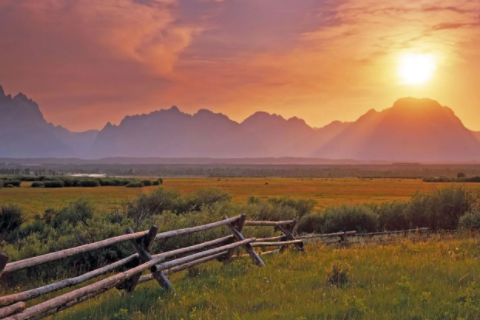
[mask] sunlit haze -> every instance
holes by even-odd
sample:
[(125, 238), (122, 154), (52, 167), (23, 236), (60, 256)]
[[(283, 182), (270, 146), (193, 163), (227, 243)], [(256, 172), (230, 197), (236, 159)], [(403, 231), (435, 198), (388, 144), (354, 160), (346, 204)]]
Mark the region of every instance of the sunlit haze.
[(480, 131), (480, 51), (477, 46), (480, 35), (480, 1), (462, 0), (386, 1), (368, 0), (307, 0), (303, 1), (211, 0), (83, 0), (79, 1), (63, 0), (33, 1), (2, 0), (0, 6), (0, 83), (8, 94), (22, 92), (38, 102), (46, 120), (73, 130), (102, 129), (108, 121), (117, 124), (127, 115), (147, 113), (174, 105), (191, 114), (203, 108), (224, 114), (239, 122), (258, 110), (279, 114), (286, 118), (297, 116), (312, 126), (319, 127), (336, 120), (353, 121), (372, 108), (380, 110), (390, 107), (400, 97), (431, 98), (453, 109), (469, 129)]

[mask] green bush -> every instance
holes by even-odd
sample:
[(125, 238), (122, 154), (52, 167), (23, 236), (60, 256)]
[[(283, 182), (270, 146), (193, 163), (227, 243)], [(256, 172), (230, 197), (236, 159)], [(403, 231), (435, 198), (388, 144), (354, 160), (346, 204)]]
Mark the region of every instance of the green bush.
[(60, 180), (56, 180), (52, 181), (44, 181), (44, 187), (47, 188), (63, 188), (64, 186), (64, 182)]
[(87, 220), (92, 219), (94, 215), (95, 208), (88, 200), (84, 199), (80, 199), (73, 202), (68, 206), (56, 212), (50, 212), (51, 216), (48, 218), (52, 227), (57, 228), (61, 227), (62, 225), (66, 223), (70, 224), (75, 227), (79, 222), (87, 226)]
[(474, 192), (461, 187), (451, 187), (437, 190), (430, 194), (422, 194), (418, 193), (413, 196), (410, 207), (408, 211), (408, 217), (411, 227), (415, 228), (420, 227), (428, 227), (432, 229), (456, 229), (460, 218), (465, 214), (472, 211), (477, 205), (478, 195)]
[(199, 210), (203, 206), (207, 206), (219, 202), (230, 202), (232, 198), (230, 194), (220, 189), (216, 188), (206, 188), (200, 189), (196, 191), (194, 195), (186, 195), (186, 208), (180, 211), (193, 210)]
[(14, 187), (20, 187), (21, 185), (21, 181), (19, 180), (6, 180), (8, 181), (4, 181), (4, 184), (8, 186), (8, 185), (12, 185)]
[(409, 203), (405, 202), (392, 202), (388, 203), (384, 203), (379, 206), (374, 208), (374, 211), (378, 213), (379, 226), (380, 230), (384, 231), (405, 230), (409, 229), (411, 226), (411, 222), (408, 215), (408, 211), (410, 207)]
[(142, 182), (138, 181), (131, 181), (133, 182), (129, 182), (126, 186), (128, 188), (139, 188), (144, 187), (144, 184)]
[(14, 231), (20, 227), (23, 222), (22, 211), (20, 207), (13, 205), (2, 205), (0, 208), (0, 234), (9, 233)]
[(474, 213), (467, 213), (460, 218), (459, 223), (459, 228), (466, 229), (480, 229), (480, 212), (478, 211)]
[(156, 180), (155, 179), (152, 183), (153, 186), (159, 186), (160, 185), (160, 181)]
[(99, 181), (97, 180), (80, 180), (78, 184), (79, 187), (99, 187), (100, 185)]
[(322, 231), (324, 233), (330, 233), (344, 231), (350, 231), (354, 230), (360, 233), (363, 232), (373, 232), (378, 230), (378, 219), (372, 209), (361, 205), (359, 206), (344, 206), (326, 209), (324, 213), (325, 222)]
[(325, 224), (325, 218), (323, 215), (319, 215), (311, 214), (313, 215), (308, 215), (303, 217), (299, 222), (297, 231), (300, 233), (322, 233), (324, 224)]
[(64, 178), (58, 179), (62, 181), (65, 187), (77, 187), (80, 181), (79, 179), (66, 178), (66, 177)]
[(140, 181), (142, 182), (144, 186), (151, 186), (153, 185), (151, 180), (144, 180)]
[(300, 219), (304, 216), (310, 213), (314, 208), (317, 203), (315, 200), (305, 199), (295, 199), (288, 197), (283, 197), (279, 198), (269, 198), (267, 202), (274, 204), (275, 206), (290, 207), (294, 209), (297, 213), (297, 218)]
[(44, 186), (44, 183), (40, 181), (34, 181), (33, 183), (32, 181), (31, 187), (34, 188), (40, 188)]

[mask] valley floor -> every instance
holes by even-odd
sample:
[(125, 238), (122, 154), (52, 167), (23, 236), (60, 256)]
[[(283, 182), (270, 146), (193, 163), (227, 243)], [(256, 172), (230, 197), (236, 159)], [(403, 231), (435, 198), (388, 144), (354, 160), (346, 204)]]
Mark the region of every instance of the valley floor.
[[(317, 201), (317, 209), (322, 209), (333, 206), (346, 204), (375, 203), (398, 200), (409, 200), (415, 192), (425, 193), (452, 185), (448, 183), (425, 183), (420, 180), (410, 179), (309, 179), (284, 178), (165, 178), (164, 187), (168, 189), (175, 189), (183, 193), (190, 193), (202, 188), (219, 188), (233, 195), (233, 201), (243, 203), (252, 195), (265, 198), (269, 197), (288, 196), (295, 198), (312, 199)], [(40, 188), (30, 188), (30, 182), (23, 182), (21, 188), (6, 188), (0, 189), (0, 203), (16, 204), (21, 206), (26, 214), (32, 215), (41, 214), (48, 208), (59, 209), (83, 196), (93, 201), (100, 211), (110, 211), (124, 200), (133, 198), (142, 193), (149, 193), (158, 187), (145, 187), (140, 189), (120, 187), (75, 188), (48, 189)], [(468, 183), (464, 186), (471, 188), (480, 188), (480, 183)]]
[[(198, 273), (184, 272), (171, 276), (172, 282), (178, 293), (176, 297), (170, 296), (159, 288), (158, 284), (152, 282), (140, 285), (132, 296), (122, 295), (115, 290), (63, 312), (55, 318), (63, 320), (98, 319), (130, 319), (134, 320), (167, 319), (356, 319), (480, 319), (480, 313), (480, 245), (480, 236), (464, 235), (463, 239), (431, 240), (413, 243), (408, 240), (391, 245), (354, 246), (346, 249), (330, 247), (317, 243), (306, 246), (307, 254), (290, 251), (284, 254), (265, 257), (266, 268), (255, 267), (247, 257), (228, 265), (212, 262), (200, 268)], [(345, 284), (332, 284), (327, 280), (332, 274), (332, 265), (348, 270)]]

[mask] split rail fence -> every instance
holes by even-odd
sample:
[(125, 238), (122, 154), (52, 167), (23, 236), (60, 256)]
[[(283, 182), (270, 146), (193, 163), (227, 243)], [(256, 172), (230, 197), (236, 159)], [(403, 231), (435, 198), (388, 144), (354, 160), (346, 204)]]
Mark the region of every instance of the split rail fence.
[[(0, 297), (0, 320), (31, 320), (44, 318), (92, 298), (114, 288), (130, 293), (134, 291), (137, 285), (155, 279), (163, 289), (176, 293), (167, 275), (184, 270), (214, 260), (229, 264), (234, 258), (251, 257), (256, 266), (265, 267), (264, 263), (260, 256), (275, 253), (282, 253), (290, 246), (294, 246), (297, 250), (304, 252), (304, 240), (320, 239), (327, 244), (351, 244), (354, 238), (358, 239), (362, 237), (371, 238), (388, 235), (428, 232), (427, 228), (411, 230), (358, 234), (354, 231), (350, 231), (325, 234), (308, 234), (300, 237), (296, 235), (297, 220), (277, 221), (246, 221), (246, 214), (230, 218), (225, 216), (222, 220), (204, 225), (158, 233), (159, 227), (153, 226), (147, 231), (135, 232), (130, 228), (126, 229), (126, 234), (93, 243), (14, 262), (8, 263), (8, 256), (0, 251), (0, 280), (2, 275), (51, 262), (79, 254), (104, 248), (127, 241), (131, 242), (136, 253), (125, 258), (100, 268), (75, 277), (66, 279), (37, 288), (22, 292)], [(157, 254), (151, 254), (152, 246), (155, 240), (171, 238), (217, 228), (225, 225), (232, 234), (228, 236)], [(114, 273), (117, 269), (134, 264), (133, 268), (112, 275), (101, 280), (27, 308), (26, 302), (41, 296), (83, 283), (99, 276)], [(245, 226), (260, 227), (274, 227), (282, 235), (266, 238), (245, 238), (242, 232)], [(270, 251), (256, 252), (253, 248), (279, 247)], [(235, 250), (242, 248), (245, 254), (234, 255)], [(326, 243), (325, 239), (335, 239)], [(148, 270), (149, 274), (141, 275)]]
[[(243, 248), (247, 256), (251, 257), (255, 264), (261, 267), (266, 266), (259, 255), (277, 252), (282, 254), (288, 246), (293, 245), (300, 251), (304, 251), (303, 241), (295, 238), (295, 228), (298, 220), (278, 221), (246, 221), (246, 214), (230, 218), (225, 216), (222, 220), (204, 225), (159, 233), (158, 226), (153, 226), (147, 231), (135, 232), (128, 227), (126, 234), (93, 243), (14, 262), (8, 263), (8, 256), (0, 251), (0, 280), (2, 275), (66, 258), (78, 254), (100, 249), (124, 242), (129, 240), (135, 249), (136, 253), (118, 261), (76, 277), (66, 279), (37, 288), (22, 292), (0, 297), (0, 320), (29, 320), (40, 319), (56, 313), (99, 295), (114, 288), (130, 293), (134, 291), (138, 284), (152, 280), (156, 280), (161, 287), (175, 294), (175, 290), (166, 275), (181, 271), (212, 260), (217, 260), (226, 263), (239, 256), (234, 256), (234, 251), (238, 248)], [(186, 247), (157, 254), (151, 254), (152, 246), (155, 240), (165, 239), (185, 235), (217, 228), (225, 226), (231, 231), (231, 235)], [(26, 309), (26, 302), (47, 294), (77, 285), (102, 275), (109, 274), (120, 268), (134, 263), (133, 268), (109, 276), (101, 280), (32, 306)], [(245, 238), (242, 233), (244, 226), (268, 226), (273, 227), (282, 232), (281, 236), (260, 239), (252, 238)], [(253, 249), (257, 247), (280, 247), (276, 250), (258, 253)], [(148, 270), (149, 275), (141, 275)]]

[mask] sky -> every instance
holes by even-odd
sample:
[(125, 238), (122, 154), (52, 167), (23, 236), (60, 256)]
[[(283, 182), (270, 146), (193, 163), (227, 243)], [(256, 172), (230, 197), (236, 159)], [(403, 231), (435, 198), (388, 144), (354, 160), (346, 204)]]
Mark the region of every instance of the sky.
[[(282, 115), (286, 118), (297, 116), (312, 126), (323, 126), (334, 120), (352, 121), (371, 109), (381, 110), (392, 106), (396, 99), (407, 96), (432, 98), (453, 109), (468, 128), (480, 131), (480, 0), (430, 0), (404, 1), (382, 0), (47, 0), (0, 0), (0, 83), (8, 94), (22, 92), (38, 102), (47, 121), (77, 131), (102, 128), (107, 122), (118, 123), (127, 115), (146, 113), (176, 105), (184, 112), (193, 113), (202, 108), (226, 114), (233, 120), (241, 121), (256, 111), (265, 111)], [(434, 61), (435, 67), (426, 81), (419, 84), (406, 83), (400, 74), (404, 55), (423, 55)]]

